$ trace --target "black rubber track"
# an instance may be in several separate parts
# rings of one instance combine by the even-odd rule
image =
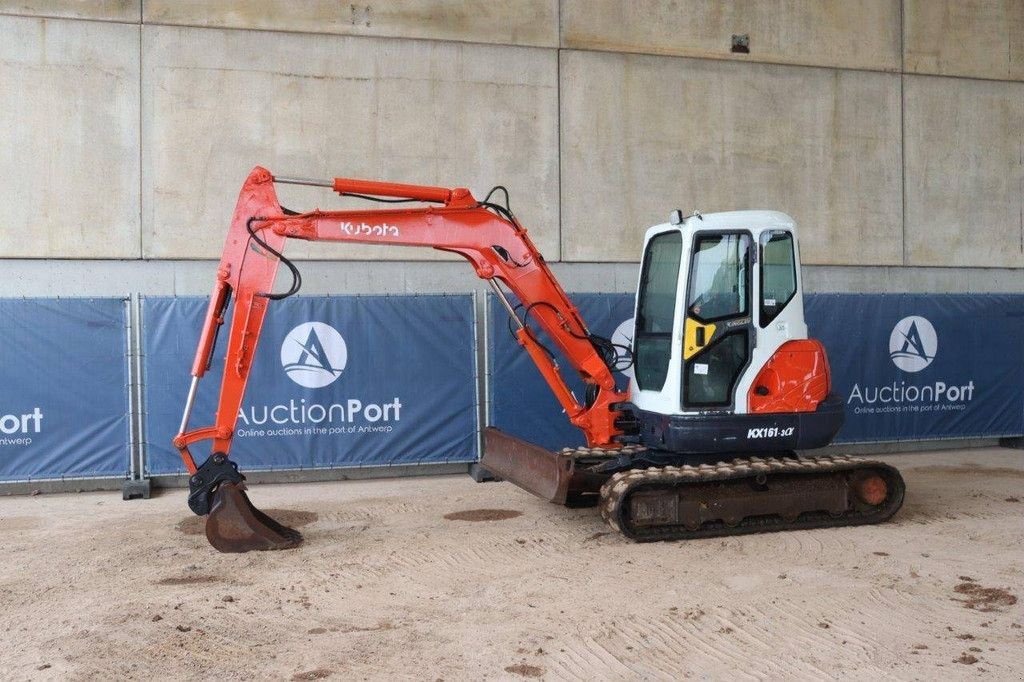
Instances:
[[[882,462],[844,458],[814,458],[806,461],[819,462],[818,468],[803,470],[788,468],[767,475],[805,476],[825,479],[854,472],[875,473],[887,483],[887,496],[881,505],[864,509],[850,508],[846,513],[836,516],[823,512],[804,512],[794,521],[788,522],[778,516],[749,516],[735,526],[730,526],[721,521],[711,521],[692,531],[680,525],[657,526],[637,528],[628,519],[629,498],[638,491],[684,488],[689,485],[757,478],[758,472],[705,471],[698,479],[678,480],[667,474],[667,468],[651,468],[637,471],[644,475],[630,482],[627,489],[618,493],[615,500],[608,499],[615,482],[614,477],[602,490],[601,511],[605,519],[627,537],[638,542],[669,541],[740,535],[755,533],[861,525],[884,522],[893,516],[902,506],[905,493],[905,484],[899,470]],[[752,460],[734,460],[728,465],[744,464]],[[827,465],[819,464],[828,459]]]

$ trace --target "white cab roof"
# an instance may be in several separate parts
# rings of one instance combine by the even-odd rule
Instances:
[[[765,230],[778,229],[786,229],[796,234],[796,224],[792,217],[782,212],[767,210],[744,210],[701,214],[700,218],[695,215],[687,217],[681,225],[675,225],[669,222],[653,226],[647,230],[645,241],[655,234],[669,230],[683,229],[694,231],[705,229],[724,230],[749,230],[755,233]]]

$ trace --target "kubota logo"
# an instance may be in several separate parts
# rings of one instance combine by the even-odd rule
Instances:
[[[925,318],[918,316],[908,316],[898,322],[891,333],[889,345],[891,359],[898,368],[906,372],[913,373],[923,370],[931,364],[937,354],[937,334],[932,324]]]
[[[347,346],[339,332],[329,325],[319,322],[308,322],[295,327],[286,337],[281,348],[281,363],[286,373],[295,383],[308,388],[320,388],[333,383],[342,373],[347,363]]]
[[[352,236],[366,236],[370,235],[383,236],[400,236],[400,228],[396,225],[390,225],[386,223],[378,224],[368,224],[364,222],[356,224],[346,221],[340,224],[340,229],[344,234]]]

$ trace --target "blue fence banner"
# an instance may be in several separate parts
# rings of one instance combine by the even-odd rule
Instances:
[[[0,299],[0,481],[115,476],[124,476],[129,469],[130,423],[126,299],[90,298],[86,299]]]
[[[805,313],[811,335],[826,344],[835,391],[846,398],[846,422],[836,442],[861,442],[1016,436],[1024,433],[1024,296],[1005,294],[819,294],[806,296]]]
[[[488,312],[489,414],[490,424],[506,432],[551,449],[584,445],[585,439],[581,431],[571,423],[535,365],[510,332],[508,313],[494,296],[489,295],[487,308]],[[613,342],[629,347],[631,343],[634,307],[634,296],[627,294],[602,294],[582,293],[569,296],[592,332],[610,338]],[[546,346],[554,352],[563,376],[579,401],[583,399],[584,385],[565,357],[557,350],[552,341],[542,333],[541,337]],[[617,384],[623,389],[629,380],[621,373],[616,373]]]
[[[231,456],[244,469],[297,469],[477,461],[478,436],[474,302],[470,295],[451,296],[385,296],[297,297],[274,303],[269,308],[236,427]],[[156,297],[143,299],[146,469],[151,475],[183,472],[182,460],[170,443],[178,428],[190,379],[189,372],[207,304],[205,299]],[[202,381],[189,428],[212,425],[220,383],[227,332],[224,328],[213,365]],[[193,455],[201,462],[209,453],[208,441],[196,445]]]
[[[1024,296],[1006,294],[812,294],[805,296],[805,312],[811,336],[825,343],[832,372],[833,390],[846,398],[846,423],[834,442],[840,443],[967,438],[990,438],[1024,435]],[[492,299],[488,304],[489,423],[513,434],[552,449],[583,444],[582,433],[571,425],[525,351],[510,336],[505,308]],[[620,343],[632,333],[633,296],[624,294],[575,294],[571,297],[594,332],[607,336],[615,334]],[[577,396],[582,398],[582,384],[563,358],[558,358],[564,374]],[[626,380],[617,374],[622,387]]]

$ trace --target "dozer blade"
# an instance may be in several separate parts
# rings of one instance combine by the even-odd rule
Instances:
[[[590,459],[600,462],[599,449],[587,450],[596,454],[587,460],[565,452],[553,452],[534,444],[507,434],[491,426],[484,429],[484,452],[480,464],[490,472],[541,498],[559,504],[574,506],[597,504],[599,491],[609,475],[592,473],[580,464],[591,464]]]
[[[289,549],[298,546],[303,540],[300,532],[279,523],[255,507],[244,492],[246,488],[244,483],[225,482],[220,484],[214,493],[211,508],[206,523],[206,536],[211,545],[219,551],[227,553]]]
[[[564,473],[556,454],[532,443],[509,435],[493,427],[487,427],[484,431],[484,452],[481,461],[482,466],[492,473],[539,497],[554,502],[563,503],[565,499],[569,472]]]

